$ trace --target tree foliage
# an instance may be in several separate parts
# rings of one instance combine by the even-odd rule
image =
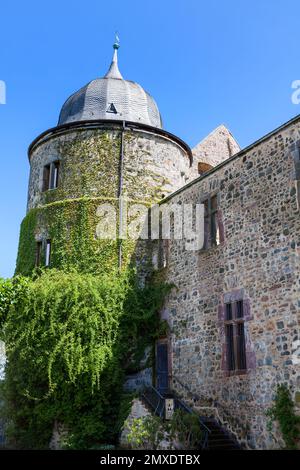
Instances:
[[[159,328],[158,311],[168,287],[152,283],[143,288],[139,286],[132,271],[110,273],[97,276],[92,274],[80,274],[76,271],[64,272],[53,269],[45,272],[33,279],[18,277],[11,281],[1,281],[0,286],[0,310],[2,322],[2,336],[6,344],[7,362],[4,389],[5,409],[11,423],[10,434],[15,446],[23,448],[44,448],[48,446],[54,422],[61,422],[69,429],[68,446],[74,448],[88,448],[99,443],[114,442],[126,413],[128,399],[124,398],[122,388],[126,371],[132,369],[147,344],[151,344]]]

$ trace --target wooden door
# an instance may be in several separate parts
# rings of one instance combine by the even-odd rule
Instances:
[[[168,345],[166,341],[158,341],[156,344],[156,387],[161,394],[168,393],[169,383],[168,376],[169,372],[168,367]]]

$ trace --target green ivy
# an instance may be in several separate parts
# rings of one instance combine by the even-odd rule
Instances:
[[[51,267],[67,270],[73,267],[82,272],[87,272],[99,274],[109,271],[118,267],[118,254],[119,240],[100,239],[96,238],[96,230],[99,219],[97,215],[97,208],[104,203],[109,203],[118,212],[118,200],[103,198],[84,198],[55,202],[30,211],[22,222],[16,269],[16,274],[31,275],[35,268],[36,250],[36,238],[45,238],[45,232],[52,242]],[[122,241],[122,261],[125,269],[129,264],[134,264],[135,255],[142,246],[144,250],[150,249],[147,241],[143,240],[136,241],[129,238]],[[42,256],[41,265],[46,260]],[[135,203],[135,200],[128,203]]]
[[[37,225],[37,216],[38,210],[36,209],[32,209],[23,220],[21,226],[17,259],[17,265],[16,272],[25,275],[31,274],[33,270],[35,265],[36,255],[36,248],[35,233]]]
[[[0,310],[3,314],[2,336],[6,344],[7,362],[4,388],[5,412],[11,423],[9,432],[10,440],[16,448],[47,448],[55,421],[62,423],[68,430],[68,448],[89,448],[94,445],[115,443],[126,411],[129,406],[129,400],[123,393],[123,385],[126,373],[136,361],[136,355],[156,338],[159,327],[158,310],[169,287],[152,283],[142,289],[137,282],[134,272],[127,270],[121,273],[115,271],[108,274],[95,275],[86,273],[82,274],[75,271],[63,272],[52,268],[33,279],[18,278],[14,283],[17,287],[11,295],[11,283],[1,282],[0,287]]]
[[[282,385],[278,385],[275,397],[274,404],[266,413],[270,420],[268,427],[271,432],[273,422],[276,421],[279,423],[280,430],[282,434],[283,439],[288,449],[293,449],[297,448],[297,442],[300,438],[300,417],[295,414],[294,407],[295,406],[291,396],[289,388],[285,385],[281,384]]]

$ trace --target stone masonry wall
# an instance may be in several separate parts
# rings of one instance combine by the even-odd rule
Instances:
[[[44,257],[47,238],[51,240],[51,260],[58,268],[60,260],[72,264],[70,235],[78,230],[79,220],[76,213],[81,217],[87,217],[86,212],[94,209],[94,217],[89,213],[90,226],[85,228],[86,232],[90,231],[89,242],[95,253],[93,262],[103,266],[106,251],[110,264],[114,263],[118,247],[107,250],[110,241],[104,240],[105,246],[96,243],[96,232],[100,217],[96,217],[97,208],[107,204],[118,212],[118,197],[121,183],[122,189],[121,194],[128,198],[128,212],[131,204],[143,204],[146,208],[187,183],[191,160],[187,150],[170,137],[139,129],[125,128],[122,141],[122,125],[104,124],[92,129],[71,129],[42,136],[35,144],[30,155],[31,168],[28,195],[28,212],[20,238],[17,267],[17,272],[27,273],[33,269],[36,257],[36,242],[42,243],[42,253]],[[127,249],[123,242],[122,259],[126,265],[132,253],[132,264],[137,263],[141,279],[147,275],[151,261],[148,251],[150,245],[145,241],[140,241],[137,245],[134,240],[129,240]],[[43,191],[43,175],[45,166],[56,160],[59,162],[58,188]],[[64,218],[66,223],[60,230],[60,240],[65,235],[65,239],[59,241],[54,232],[58,230],[57,226]],[[121,146],[123,150],[122,169],[120,164]],[[118,224],[118,213],[114,221]],[[84,239],[81,232],[79,239]],[[38,209],[33,214],[32,209]],[[90,202],[88,210],[88,197]]]
[[[28,196],[28,210],[41,205],[60,200],[84,197],[97,197],[101,196],[109,198],[117,197],[119,182],[120,150],[121,136],[120,129],[116,128],[111,129],[71,130],[65,134],[54,136],[34,148],[31,157],[31,167]],[[184,185],[187,181],[190,165],[189,157],[186,151],[173,141],[165,137],[141,131],[133,131],[129,129],[124,132],[123,187],[123,195],[127,194],[129,198],[141,201],[148,200],[158,200]],[[42,192],[43,184],[43,167],[56,159],[60,161],[59,185],[57,189]]]
[[[224,125],[220,125],[205,138],[194,147],[192,151],[194,159],[193,165],[190,172],[192,179],[198,177],[198,163],[204,163],[214,167],[240,151],[240,147],[228,129]]]
[[[170,240],[168,251],[168,264],[166,270],[166,280],[176,285],[167,299],[163,313],[170,323],[171,362],[172,387],[188,401],[194,396],[194,404],[202,412],[215,413],[248,448],[277,448],[283,445],[278,431],[268,432],[265,411],[272,404],[277,384],[284,383],[291,387],[293,397],[299,397],[300,385],[300,341],[299,336],[300,314],[300,220],[294,154],[291,150],[300,137],[300,121],[295,121],[222,165],[216,170],[197,180],[169,199],[171,204],[200,203],[209,195],[218,194],[218,217],[223,233],[221,244],[206,250],[186,251],[183,240]],[[247,373],[243,375],[229,375],[224,364],[224,302],[236,298],[245,300],[246,310],[245,317]]]

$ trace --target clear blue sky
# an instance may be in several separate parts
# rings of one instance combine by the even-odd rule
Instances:
[[[7,105],[0,105],[0,142],[1,174],[0,276],[9,277],[14,272],[20,222],[25,215],[29,167],[27,157],[28,144],[41,132],[56,125],[60,108],[67,97],[90,80],[105,73],[111,60],[114,32],[118,29],[121,42],[119,65],[124,78],[135,80],[154,96],[160,108],[166,129],[176,134],[192,146],[222,122],[226,124],[243,147],[299,113],[300,107],[291,103],[291,82],[300,78],[300,0],[253,0],[249,2],[238,0],[150,0],[122,0],[52,1],[46,2],[28,0],[23,2],[11,0],[1,3],[0,52],[0,80],[5,80],[7,87]]]

